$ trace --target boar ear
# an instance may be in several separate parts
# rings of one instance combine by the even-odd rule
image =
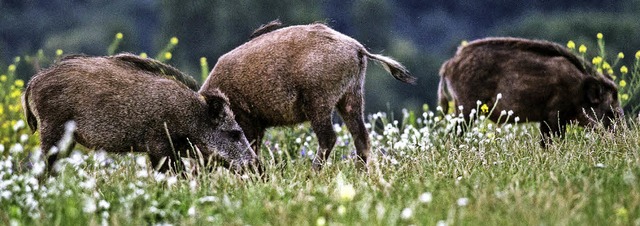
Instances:
[[[585,81],[584,86],[584,88],[586,96],[586,100],[591,104],[598,104],[602,102],[603,94],[603,88],[600,81],[592,77],[590,77]]]
[[[229,104],[228,98],[218,89],[207,89],[203,91],[201,91],[201,94],[204,98],[208,106],[209,114],[214,115],[222,115],[224,112],[224,107]]]

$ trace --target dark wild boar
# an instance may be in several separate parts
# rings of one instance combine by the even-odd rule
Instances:
[[[319,143],[319,148],[313,163],[314,169],[319,169],[328,157],[337,140],[332,124],[332,114],[335,107],[353,136],[359,159],[366,163],[370,148],[368,133],[365,127],[363,112],[363,92],[367,58],[377,61],[395,78],[406,83],[415,83],[415,78],[398,62],[388,57],[369,53],[359,42],[320,23],[279,28],[279,21],[274,21],[255,31],[251,40],[220,57],[200,91],[205,92],[218,88],[228,96],[237,121],[243,129],[248,140],[253,142],[254,149],[258,150],[266,128],[289,125],[310,121]]]
[[[73,136],[75,142],[92,149],[102,149],[108,152],[147,152],[154,167],[159,167],[160,171],[166,172],[170,167],[179,171],[177,157],[196,156],[191,145],[201,151],[205,161],[212,160],[218,162],[236,172],[240,172],[250,165],[260,166],[258,159],[235,120],[226,96],[217,89],[209,89],[197,94],[197,85],[193,79],[174,68],[154,60],[141,58],[130,54],[121,54],[116,56],[102,57],[74,56],[66,57],[49,68],[39,72],[30,81],[23,96],[23,104],[28,123],[33,131],[39,130],[42,150],[46,152],[53,150],[47,162],[50,170],[57,157],[55,145],[62,138],[65,122],[74,121],[78,127]],[[164,165],[160,165],[165,158]]]
[[[448,96],[455,102],[455,106],[463,106],[462,112],[456,108],[456,113],[462,113],[468,121],[470,111],[476,108],[478,100],[492,108],[500,92],[502,96],[489,119],[496,121],[502,111],[512,110],[514,115],[509,118],[512,123],[516,115],[525,121],[541,123],[540,127],[543,137],[543,147],[551,135],[563,137],[567,123],[574,121],[583,126],[592,126],[601,121],[607,128],[613,126],[614,120],[623,115],[618,99],[617,87],[611,77],[597,72],[592,65],[560,45],[552,42],[514,38],[487,38],[474,41],[460,47],[454,57],[444,63],[440,70],[439,101],[445,112],[448,111]]]

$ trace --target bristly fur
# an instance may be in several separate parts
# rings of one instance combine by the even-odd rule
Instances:
[[[596,76],[597,76],[596,71],[591,64],[561,45],[553,42],[542,40],[531,40],[519,38],[508,37],[492,38],[487,38],[481,39],[471,42],[467,45],[460,48],[459,52],[468,47],[489,46],[503,46],[510,49],[519,49],[524,51],[533,52],[543,56],[560,56],[566,58],[582,72]]]
[[[265,24],[262,25],[258,28],[251,34],[250,39],[253,39],[259,36],[270,32],[278,29],[282,28],[282,24],[280,20],[278,19],[277,19]]]
[[[154,59],[147,58],[143,58],[133,54],[126,53],[122,53],[114,56],[110,56],[107,58],[112,58],[124,62],[142,70],[148,71],[155,75],[161,75],[179,82],[185,85],[190,89],[196,91],[199,89],[198,83],[190,76],[169,65],[163,63]]]

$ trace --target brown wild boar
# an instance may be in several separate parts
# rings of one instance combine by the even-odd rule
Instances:
[[[354,139],[359,159],[366,162],[370,148],[368,133],[365,127],[363,112],[363,92],[367,58],[377,61],[395,78],[406,83],[415,83],[415,78],[398,62],[388,57],[369,53],[359,42],[324,25],[319,23],[281,28],[279,21],[274,21],[256,30],[251,40],[220,57],[200,91],[205,92],[218,88],[228,96],[231,102],[231,107],[248,140],[252,142],[254,150],[258,150],[266,128],[277,126],[284,126],[310,121],[319,143],[319,148],[313,163],[314,169],[319,169],[329,155],[336,142],[336,136],[332,124],[332,113],[336,107]]]
[[[193,79],[174,68],[155,60],[142,58],[129,54],[104,57],[69,56],[35,75],[28,84],[23,97],[23,104],[28,123],[33,131],[39,129],[42,151],[49,152],[48,165],[50,170],[57,158],[56,143],[63,135],[65,122],[74,121],[78,127],[73,136],[75,142],[92,149],[102,149],[108,152],[147,152],[153,166],[165,173],[171,166],[175,170],[180,170],[177,157],[197,156],[192,147],[199,149],[206,162],[210,159],[238,172],[253,164],[260,168],[259,160],[235,120],[226,96],[217,89],[210,89],[197,94],[197,85]],[[160,165],[165,158],[164,164]]]
[[[574,121],[583,126],[596,124],[601,121],[607,127],[611,126],[615,119],[624,115],[618,100],[617,88],[611,77],[597,72],[591,64],[580,58],[561,45],[546,41],[511,38],[487,38],[474,41],[460,47],[454,57],[444,63],[440,69],[439,102],[447,113],[448,101],[447,94],[455,102],[455,106],[462,106],[463,110],[456,109],[456,113],[463,113],[468,121],[470,111],[477,108],[477,100],[487,104],[491,110],[497,100],[497,105],[489,118],[495,122],[503,111],[513,110],[513,116],[509,118],[512,123],[516,116],[527,122],[541,122],[540,129],[543,136],[543,147],[551,134],[563,137],[567,123]],[[501,94],[503,98],[498,101],[497,94]]]

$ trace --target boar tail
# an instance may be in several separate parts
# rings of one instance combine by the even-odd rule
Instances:
[[[401,64],[392,58],[381,55],[376,54],[372,54],[367,51],[363,49],[362,53],[367,56],[367,57],[376,61],[382,65],[386,71],[390,73],[393,77],[400,81],[411,84],[416,84],[417,78],[412,76],[408,70]]]
[[[38,124],[37,118],[31,109],[31,107],[29,103],[29,98],[30,88],[28,85],[22,97],[22,105],[25,117],[27,121],[27,123],[30,128],[33,133],[37,130]]]
[[[282,24],[279,19],[276,19],[266,24],[262,25],[251,34],[250,39],[253,39],[259,36],[270,32],[281,28],[282,26]]]

